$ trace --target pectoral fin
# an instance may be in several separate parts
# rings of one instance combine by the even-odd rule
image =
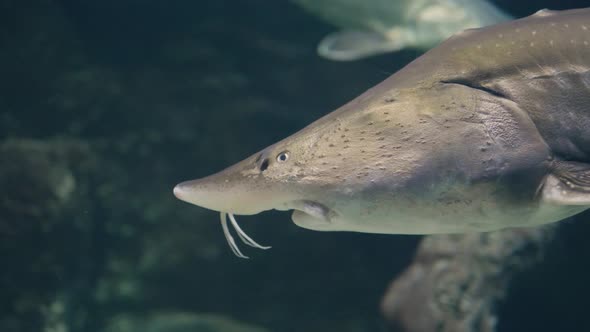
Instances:
[[[407,40],[400,31],[394,29],[390,34],[386,35],[371,31],[360,31],[354,30],[340,31],[330,34],[323,39],[318,46],[318,54],[323,57],[331,60],[342,61],[352,61],[379,54],[400,50],[408,46]],[[397,34],[400,37],[396,38]]]
[[[541,193],[543,200],[550,203],[562,205],[590,205],[590,164],[575,162],[556,162],[550,175],[545,180]]]

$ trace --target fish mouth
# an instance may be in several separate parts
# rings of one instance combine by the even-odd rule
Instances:
[[[329,208],[325,205],[315,201],[309,200],[298,200],[288,203],[289,208],[294,210],[293,212],[292,219],[296,224],[302,227],[316,225],[327,225],[332,223],[333,218],[337,215],[336,212]]]
[[[334,211],[322,204],[314,201],[306,200],[297,200],[285,204],[276,210],[294,209],[292,219],[299,226],[311,229],[321,229],[323,226],[330,225],[332,218],[336,215]],[[220,219],[224,235],[231,250],[238,257],[248,259],[240,250],[235,240],[230,232],[227,221],[228,217],[236,233],[241,241],[245,244],[252,247],[260,249],[269,249],[271,246],[264,246],[257,243],[244,232],[238,224],[233,213],[225,212],[220,212]]]

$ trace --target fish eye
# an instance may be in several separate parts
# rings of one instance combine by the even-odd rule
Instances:
[[[285,151],[279,153],[276,158],[277,162],[286,162],[289,158],[289,152]]]

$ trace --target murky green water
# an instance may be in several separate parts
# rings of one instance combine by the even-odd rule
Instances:
[[[313,232],[296,227],[287,213],[271,212],[240,218],[241,225],[256,240],[274,247],[268,251],[249,250],[250,260],[237,259],[226,245],[216,213],[180,202],[172,194],[172,187],[180,181],[211,174],[284,137],[357,96],[421,54],[420,50],[406,50],[353,62],[334,62],[317,57],[315,44],[334,28],[289,2],[257,0],[153,1],[0,0],[0,263],[0,331],[91,332],[216,332],[220,331],[337,332],[398,331],[384,319],[379,305],[390,283],[410,265],[422,237],[408,236]],[[500,286],[492,279],[481,284],[507,291],[503,301],[498,296],[491,306],[498,315],[497,331],[590,331],[587,313],[590,295],[588,260],[590,256],[590,214],[585,213],[562,223],[537,263]],[[589,1],[500,1],[494,2],[511,15],[521,18],[542,8],[563,9],[589,6]],[[513,267],[497,264],[508,271]]]

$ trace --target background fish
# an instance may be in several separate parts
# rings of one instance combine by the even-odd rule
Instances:
[[[510,16],[485,0],[338,0],[291,0],[296,4],[326,21],[342,29],[325,37],[318,45],[318,54],[332,60],[347,61],[361,59],[369,56],[411,48],[426,50],[436,45],[454,33],[461,30],[489,25],[508,20]]]

